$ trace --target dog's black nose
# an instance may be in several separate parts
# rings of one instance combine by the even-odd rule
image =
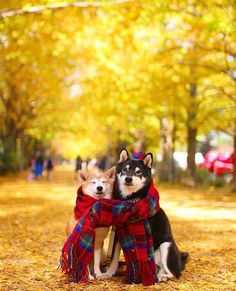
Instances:
[[[132,177],[126,177],[125,180],[125,182],[129,184],[132,183],[133,180]]]
[[[103,189],[103,187],[102,186],[98,186],[97,189],[97,191],[101,192]]]

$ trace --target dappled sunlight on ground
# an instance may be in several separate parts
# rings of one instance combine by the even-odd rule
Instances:
[[[73,179],[73,169],[69,167],[57,167],[53,181],[49,182],[44,178],[39,181],[27,182],[27,174],[4,177],[0,177],[0,271],[0,290],[110,290],[115,288],[121,290],[133,289],[133,286],[123,285],[120,277],[107,281],[96,281],[89,283],[86,287],[79,284],[71,283],[60,271],[56,270],[59,260],[61,249],[66,238],[65,233],[65,223],[73,208],[76,195],[77,184]],[[142,290],[235,290],[236,242],[236,197],[220,191],[212,191],[196,190],[166,185],[158,186],[161,198],[161,205],[167,213],[171,221],[173,232],[180,249],[190,253],[190,259],[182,276],[179,280],[174,280],[149,288],[138,285],[134,289]]]

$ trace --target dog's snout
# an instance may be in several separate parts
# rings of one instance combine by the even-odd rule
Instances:
[[[102,186],[98,186],[97,189],[97,191],[101,192],[103,189],[103,187]]]
[[[132,183],[133,180],[132,177],[126,177],[125,180],[126,183]]]

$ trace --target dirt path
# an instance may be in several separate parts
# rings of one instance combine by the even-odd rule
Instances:
[[[41,181],[27,182],[26,176],[0,178],[0,290],[116,290],[175,290],[236,290],[236,276],[235,272],[236,260],[236,197],[213,191],[206,193],[201,190],[192,190],[169,186],[160,186],[161,204],[169,216],[176,241],[181,249],[189,252],[191,257],[181,278],[147,288],[139,285],[123,285],[120,277],[107,281],[95,281],[85,286],[69,282],[61,272],[56,270],[62,246],[65,240],[65,222],[73,208],[77,186],[73,181],[73,175],[69,168],[57,168],[53,182],[48,182],[43,179]]]

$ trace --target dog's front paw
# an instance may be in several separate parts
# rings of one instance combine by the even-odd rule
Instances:
[[[113,275],[111,273],[105,272],[107,273],[101,273],[101,274],[96,276],[97,279],[102,280],[108,279],[112,278]]]
[[[162,275],[158,276],[159,283],[160,282],[164,282],[168,280],[168,276],[167,278],[165,275]]]
[[[95,279],[94,276],[93,277],[90,273],[89,276],[89,280],[94,280]]]
[[[158,278],[159,282],[165,282],[169,279],[173,278],[173,275],[167,274],[158,274]]]

